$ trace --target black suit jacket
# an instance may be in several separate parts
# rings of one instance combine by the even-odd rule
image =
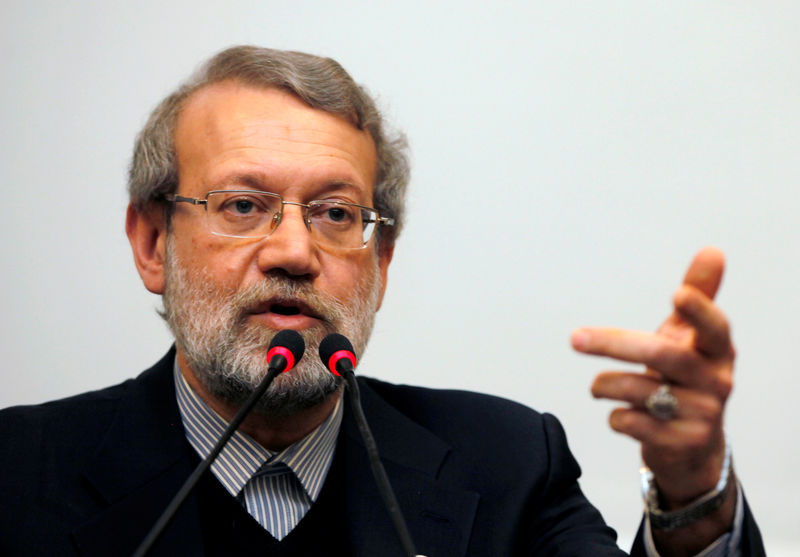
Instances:
[[[362,378],[360,382],[363,408],[380,448],[381,456],[419,553],[432,557],[528,555],[621,555],[613,534],[576,485],[580,469],[568,450],[563,431],[556,419],[505,400],[479,394],[398,386]],[[130,555],[199,460],[186,440],[176,403],[172,373],[174,349],[161,361],[137,378],[107,389],[33,407],[18,407],[0,411],[0,555]],[[347,406],[336,452],[346,466],[346,498],[340,520],[347,526],[354,555],[367,557],[403,555],[372,478],[363,445]],[[204,555],[196,499],[190,496],[151,552],[152,556]],[[748,545],[755,536],[757,550],[761,538],[748,512]],[[642,554],[640,542],[633,551]]]

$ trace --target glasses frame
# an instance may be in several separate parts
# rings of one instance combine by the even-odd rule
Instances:
[[[348,206],[373,212],[376,214],[375,225],[369,238],[364,241],[361,246],[351,247],[332,245],[323,243],[323,245],[340,249],[361,249],[365,248],[380,226],[391,226],[395,225],[395,219],[381,216],[375,208],[359,204],[332,200],[313,200],[308,203],[287,201],[279,194],[271,192],[256,190],[213,190],[208,192],[204,198],[197,198],[184,196],[172,193],[164,195],[164,200],[171,203],[188,203],[192,205],[203,205],[206,216],[206,224],[212,234],[223,237],[258,239],[265,239],[272,235],[281,223],[285,205],[294,205],[303,209],[303,220],[308,230],[312,233],[311,219],[309,215],[311,207],[321,203],[334,203],[338,205]],[[274,215],[275,225],[267,235],[243,236],[223,233],[213,230],[210,225],[208,210],[208,197],[214,194],[222,194],[222,193],[245,194],[253,194],[277,198],[281,203],[281,210]]]

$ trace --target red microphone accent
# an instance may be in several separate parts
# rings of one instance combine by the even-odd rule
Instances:
[[[340,350],[333,353],[330,358],[328,362],[328,366],[332,373],[338,376],[342,376],[336,369],[336,365],[340,359],[345,358],[349,359],[354,369],[356,366],[356,359],[354,354],[348,350]]]
[[[270,349],[267,354],[267,362],[269,363],[272,358],[277,354],[279,354],[285,357],[287,361],[287,365],[283,372],[285,373],[294,367],[295,363],[295,359],[293,354],[288,348],[278,345]]]

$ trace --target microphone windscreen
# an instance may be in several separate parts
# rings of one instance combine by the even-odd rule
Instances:
[[[303,337],[296,331],[288,329],[280,331],[275,335],[270,343],[267,354],[268,362],[274,354],[282,354],[287,357],[286,350],[291,354],[291,358],[287,358],[288,364],[286,370],[291,369],[303,356],[305,349],[305,343]]]
[[[343,335],[337,333],[333,333],[326,336],[321,343],[319,347],[319,355],[324,364],[335,374],[338,375],[336,364],[341,357],[345,357],[351,361],[354,368],[356,361],[353,347],[350,341]]]

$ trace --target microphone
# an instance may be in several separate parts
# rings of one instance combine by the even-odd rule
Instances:
[[[170,521],[197,483],[202,475],[211,465],[235,431],[251,410],[255,404],[263,395],[277,376],[281,373],[289,371],[301,360],[305,350],[305,343],[301,335],[296,330],[280,330],[273,338],[269,345],[267,354],[268,370],[265,376],[241,407],[208,455],[195,469],[169,504],[135,552],[132,557],[143,557]]]
[[[343,376],[348,372],[353,373],[357,362],[353,347],[349,340],[343,335],[337,333],[333,333],[326,336],[321,343],[319,347],[319,354],[322,361],[334,375]]]
[[[288,371],[294,367],[298,361],[299,362],[303,355],[305,350],[305,343],[301,335],[296,331],[289,329],[279,331],[273,338],[269,346],[266,358],[268,363],[268,373],[274,369],[276,374]]]
[[[354,373],[357,361],[352,344],[344,335],[333,333],[325,337],[319,347],[319,355],[322,361],[334,375],[343,377],[350,392],[350,400],[355,419],[366,448],[372,472],[382,499],[393,523],[405,553],[409,557],[425,557],[416,554],[416,549],[385,470],[380,460],[376,443],[364,415],[360,400],[360,392]]]

